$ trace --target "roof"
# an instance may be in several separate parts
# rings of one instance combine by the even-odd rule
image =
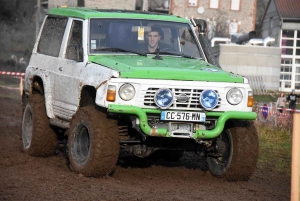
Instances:
[[[113,18],[134,19],[144,19],[163,20],[168,21],[183,22],[187,23],[190,21],[186,19],[172,15],[157,13],[146,12],[140,11],[120,10],[108,9],[103,10],[79,7],[74,8],[70,7],[62,7],[58,8],[51,8],[48,12],[49,15],[54,15],[70,17],[75,17],[84,19],[95,18]]]
[[[277,8],[278,13],[281,19],[282,18],[300,18],[300,1],[298,0],[274,0],[275,4]]]

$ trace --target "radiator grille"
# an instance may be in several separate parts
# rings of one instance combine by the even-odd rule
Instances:
[[[201,94],[204,89],[186,89],[174,88],[170,88],[170,90],[172,90],[176,97],[180,96],[181,94],[185,94],[188,98],[189,96],[189,100],[185,102],[181,102],[177,100],[171,105],[170,109],[183,108],[204,108],[200,105],[199,101],[199,98]],[[156,105],[154,101],[154,96],[156,92],[159,88],[148,88],[144,97],[144,105],[147,106],[151,106],[155,107]],[[220,94],[215,90],[219,98],[219,100],[217,106],[214,108],[219,108],[221,105],[221,101]]]

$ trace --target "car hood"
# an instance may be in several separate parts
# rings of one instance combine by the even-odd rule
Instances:
[[[119,72],[122,78],[154,79],[171,80],[201,81],[222,82],[230,82],[243,83],[243,77],[224,71],[220,68],[214,66],[200,59],[194,59],[170,56],[161,56],[162,60],[153,59],[153,55],[144,56],[134,55],[93,55],[89,57],[89,61],[110,68]]]

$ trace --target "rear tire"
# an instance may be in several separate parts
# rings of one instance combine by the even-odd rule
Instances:
[[[73,171],[83,174],[86,176],[100,177],[111,173],[115,167],[118,159],[119,149],[119,129],[115,120],[108,119],[104,113],[95,109],[94,106],[89,106],[78,109],[80,110],[73,116],[70,125],[70,131],[68,139],[68,145],[70,166]]]
[[[249,179],[255,170],[259,154],[259,144],[257,131],[254,126],[253,122],[245,121],[239,121],[235,120],[237,121],[232,121],[227,125],[227,129],[225,129],[216,141],[222,155],[221,157],[207,157],[207,161],[209,168],[211,172],[214,176],[226,179],[228,181],[244,181]]]
[[[57,141],[57,136],[54,130],[53,131],[49,124],[49,119],[46,114],[45,102],[43,96],[39,94],[30,95],[26,106],[24,110],[23,118],[22,123],[22,151],[32,156],[49,156],[54,154],[56,149]]]

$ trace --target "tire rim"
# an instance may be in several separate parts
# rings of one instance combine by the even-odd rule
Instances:
[[[214,158],[216,159],[216,163],[221,163],[225,164],[229,162],[230,162],[231,158],[231,146],[232,146],[228,135],[226,131],[225,133],[220,136],[220,138],[218,138],[216,143],[218,148],[218,153],[222,154],[221,155],[220,157]]]
[[[76,163],[80,164],[84,164],[87,160],[89,156],[90,150],[90,136],[88,127],[82,123],[81,124],[77,126],[74,139],[72,143],[72,149],[71,151]]]
[[[217,150],[218,157],[214,156],[208,157],[207,160],[209,167],[210,165],[210,170],[212,171],[214,175],[219,176],[223,175],[226,172],[230,165],[232,160],[233,150],[233,144],[231,134],[227,132],[229,131],[224,131],[217,140],[215,145]]]
[[[30,105],[27,105],[27,106],[24,113],[22,125],[22,136],[23,146],[26,150],[27,149],[30,147],[32,139],[33,123],[33,116],[32,111]]]

